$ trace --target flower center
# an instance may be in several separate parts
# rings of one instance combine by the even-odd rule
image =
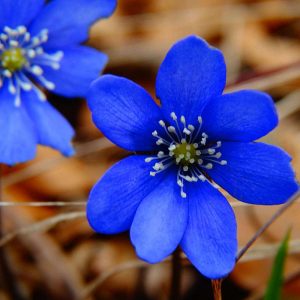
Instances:
[[[181,197],[186,198],[186,194],[184,191],[184,185],[185,181],[189,182],[206,181],[211,183],[206,174],[205,170],[212,169],[215,164],[224,165],[228,164],[226,160],[220,160],[222,153],[219,151],[222,145],[221,141],[210,141],[208,136],[205,132],[201,131],[202,123],[202,119],[199,115],[197,125],[186,124],[185,116],[181,116],[179,123],[176,114],[172,111],[171,116],[174,123],[167,126],[163,120],[159,120],[159,125],[163,128],[163,132],[160,135],[156,130],[151,134],[157,139],[156,144],[162,148],[155,157],[148,157],[144,160],[148,163],[154,160],[158,161],[153,166],[154,171],[149,172],[152,177],[174,165],[177,167],[177,183],[180,188]]]
[[[2,66],[6,69],[12,72],[22,69],[26,62],[26,58],[24,56],[22,52],[22,49],[18,48],[14,48],[5,51],[2,53],[1,58]]]
[[[55,70],[60,69],[60,62],[63,56],[63,52],[61,51],[54,52],[50,54],[45,52],[43,46],[48,41],[48,30],[46,29],[42,30],[38,35],[32,37],[25,26],[20,26],[14,29],[6,26],[0,34],[0,88],[6,81],[9,92],[15,96],[15,105],[20,107],[21,101],[21,91],[35,91],[40,100],[47,100],[44,94],[39,87],[41,85],[52,91],[55,87],[54,83],[46,79],[44,75],[44,71],[43,67],[47,66]]]
[[[176,144],[175,148],[173,151],[176,160],[180,160],[180,164],[188,166],[194,163],[199,156],[200,155],[197,155],[196,151],[198,151],[193,144],[189,144],[186,142],[184,142],[180,144]]]

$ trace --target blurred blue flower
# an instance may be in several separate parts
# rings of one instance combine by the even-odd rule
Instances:
[[[84,97],[91,82],[97,77],[104,67],[107,61],[106,55],[89,47],[80,45],[88,38],[89,28],[96,20],[110,16],[114,11],[117,0],[52,0],[47,3],[43,0],[0,0],[0,163],[13,164],[29,160],[35,156],[37,144],[49,146],[61,151],[64,155],[69,156],[74,152],[71,143],[74,131],[66,119],[46,101],[46,97],[42,90],[44,88],[65,97]]]
[[[178,244],[196,268],[204,275],[210,278],[220,278],[229,273],[234,267],[237,248],[236,222],[233,210],[227,200],[216,187],[220,186],[234,197],[247,203],[269,205],[283,203],[298,189],[290,163],[291,158],[278,147],[252,141],[264,136],[277,125],[278,119],[273,102],[269,95],[258,91],[244,90],[222,95],[226,79],[226,67],[222,53],[216,49],[212,48],[203,40],[194,36],[190,36],[176,43],[168,53],[159,70],[156,82],[156,93],[161,102],[161,107],[157,106],[145,90],[127,79],[110,75],[104,76],[93,83],[88,96],[88,101],[96,126],[115,144],[136,154],[123,159],[112,167],[95,186],[91,192],[87,206],[87,215],[90,225],[99,233],[112,234],[130,230],[130,236],[139,257],[151,263],[159,262],[174,251]]]

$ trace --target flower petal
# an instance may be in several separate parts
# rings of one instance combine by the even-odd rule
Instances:
[[[0,0],[0,30],[6,26],[7,26],[13,29],[20,25],[27,26],[30,22],[38,13],[41,9],[44,4],[44,0]]]
[[[163,176],[152,177],[149,173],[152,168],[151,164],[145,162],[145,156],[135,155],[126,158],[122,160],[109,169],[94,187],[91,191],[87,205],[87,217],[91,227],[96,231],[105,234],[111,234],[125,231],[130,228],[136,210],[141,201],[156,187]]]
[[[37,34],[44,29],[49,29],[49,39],[46,46],[53,48],[60,48],[69,45],[73,45],[81,43],[87,40],[89,28],[93,23],[99,19],[108,17],[112,14],[116,7],[117,1],[113,0],[53,0],[44,7],[39,16],[31,26],[30,30],[33,35]]]
[[[247,90],[243,90],[218,97],[209,102],[205,108],[202,115],[203,121],[203,131],[213,140],[252,141],[257,139],[265,135],[277,126],[278,122],[278,118],[275,106],[271,98],[268,94],[262,92]]]
[[[235,263],[235,258],[237,250],[237,237],[235,216],[233,210],[228,202],[222,194],[208,183],[205,182],[197,184],[191,184],[188,190],[189,206],[189,218],[187,228],[184,234],[181,246],[188,258],[197,269],[205,276],[212,279],[222,278],[233,270]]]
[[[42,101],[38,99],[36,93],[32,92],[24,93],[23,102],[27,110],[29,115],[33,121],[38,135],[38,142],[43,145],[51,147],[58,150],[66,156],[70,156],[74,154],[74,150],[71,144],[71,141],[74,135],[74,130],[65,118],[47,101]]]
[[[241,201],[254,204],[271,205],[281,204],[287,201],[290,196],[298,190],[298,186],[295,180],[295,175],[290,164],[291,157],[280,148],[262,143],[253,143],[223,142],[220,150],[223,159],[227,161],[227,165],[222,165],[214,164],[212,169],[207,171],[214,181],[226,190],[234,197]]]
[[[88,103],[91,110],[94,122],[99,129],[113,142],[119,146],[128,150],[138,150],[143,151],[152,150],[155,146],[156,139],[152,137],[152,132],[159,127],[158,122],[161,118],[161,110],[155,103],[147,92],[143,88],[129,80],[124,78],[111,75],[104,75],[92,84],[88,97]]]
[[[5,83],[5,85],[0,89],[0,162],[11,165],[27,161],[34,158],[36,154],[37,136],[34,126],[26,111],[24,106],[16,107],[14,103],[14,96],[10,94]]]
[[[152,193],[151,193],[143,200],[138,208],[132,224],[130,232],[131,240],[135,247],[138,256],[142,259],[150,263],[155,263],[160,261],[172,253],[177,247],[181,240],[187,224],[188,210],[188,203],[186,199],[181,198],[180,194],[180,190],[176,182],[176,173],[171,172],[164,180],[162,180]]]
[[[107,56],[104,54],[92,48],[84,46],[74,46],[63,49],[64,55],[60,63],[60,70],[55,70],[48,66],[42,66],[44,71],[45,78],[49,81],[55,83],[55,89],[52,91],[66,97],[85,97],[92,81],[97,78],[100,73],[103,69],[107,61]]]
[[[190,36],[178,42],[170,49],[159,70],[156,83],[156,89],[157,97],[162,101],[162,108],[166,118],[170,118],[170,113],[174,112],[179,116],[184,115],[189,123],[195,123],[197,119],[210,99],[222,94],[226,81],[226,67],[222,53],[218,50],[211,47],[203,40],[195,36]]]

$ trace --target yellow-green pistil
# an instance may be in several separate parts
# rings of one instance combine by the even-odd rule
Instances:
[[[183,165],[188,165],[192,164],[197,161],[198,157],[199,154],[197,152],[200,150],[197,150],[195,146],[193,144],[189,144],[185,142],[184,143],[178,144],[177,143],[176,147],[173,151],[175,158]]]
[[[3,67],[11,72],[14,72],[20,70],[25,65],[26,61],[26,59],[23,54],[22,49],[18,48],[12,48],[14,49],[10,49],[3,52],[1,56],[1,62]]]

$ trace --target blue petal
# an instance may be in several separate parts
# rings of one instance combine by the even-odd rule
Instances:
[[[203,119],[203,131],[207,133],[212,140],[251,141],[255,140],[265,135],[277,126],[278,122],[278,119],[275,106],[270,96],[266,93],[255,91],[245,90],[224,95],[210,101],[204,110],[202,115]]]
[[[155,146],[156,139],[152,137],[152,132],[159,127],[158,122],[161,118],[161,113],[160,109],[155,103],[147,92],[141,87],[129,80],[124,78],[111,75],[104,75],[92,84],[88,97],[88,103],[92,113],[93,119],[97,127],[112,141],[119,146],[129,150],[138,150],[143,151],[152,150]]]
[[[141,201],[156,187],[163,176],[152,177],[149,173],[152,168],[152,164],[146,163],[145,156],[137,156],[133,155],[122,160],[109,169],[94,187],[91,191],[87,205],[87,218],[92,228],[99,233],[110,234],[126,231],[130,228],[136,210]]]
[[[214,164],[212,169],[207,171],[214,181],[230,193],[234,197],[244,202],[255,204],[270,205],[280,204],[286,202],[291,195],[297,191],[298,187],[295,181],[295,176],[290,164],[291,157],[278,147],[273,146],[261,143],[224,142],[219,150],[222,154],[222,159],[227,160],[227,165],[222,165]]]
[[[0,162],[10,165],[27,161],[34,158],[36,154],[37,136],[34,126],[26,111],[24,106],[16,107],[14,103],[14,96],[9,93],[6,84],[0,89]]]
[[[159,70],[156,83],[156,89],[157,97],[162,101],[162,108],[166,117],[169,118],[171,112],[175,112],[179,116],[184,115],[189,123],[195,123],[197,119],[210,99],[222,94],[226,81],[226,67],[222,53],[218,50],[211,47],[203,40],[195,36],[189,36],[175,44],[168,53]]]
[[[191,184],[187,191],[189,203],[189,217],[188,224],[181,243],[181,247],[193,265],[205,276],[212,279],[222,278],[233,270],[235,263],[235,258],[237,250],[237,240],[236,223],[234,213],[230,205],[221,193],[207,182],[196,184]]]
[[[49,39],[47,45],[52,48],[59,48],[84,42],[88,37],[89,27],[99,19],[108,17],[112,14],[116,7],[117,1],[113,0],[53,0],[44,7],[39,16],[32,25],[30,29],[33,35],[37,34],[44,29],[49,29]]]
[[[44,4],[44,0],[0,0],[0,32],[3,27],[7,26],[14,29],[20,25],[27,26],[30,22],[38,13],[41,9]]]
[[[47,66],[43,66],[45,78],[55,84],[54,92],[67,97],[85,97],[91,82],[97,78],[107,62],[107,56],[104,54],[92,48],[84,46],[74,46],[63,49],[64,55],[60,63],[60,70],[55,70]]]
[[[170,172],[170,174],[162,180],[152,193],[151,193],[143,200],[138,208],[130,230],[131,240],[135,247],[138,256],[142,259],[150,263],[155,263],[160,261],[172,253],[176,249],[180,242],[187,225],[188,211],[188,203],[186,199],[181,198],[180,191],[176,181],[176,173]]]
[[[74,152],[71,142],[74,135],[74,130],[68,122],[50,103],[46,101],[42,101],[38,99],[36,93],[32,92],[24,93],[23,100],[24,105],[25,105],[29,115],[33,121],[38,135],[38,142],[43,145],[51,147],[58,150],[66,156],[71,156]]]

